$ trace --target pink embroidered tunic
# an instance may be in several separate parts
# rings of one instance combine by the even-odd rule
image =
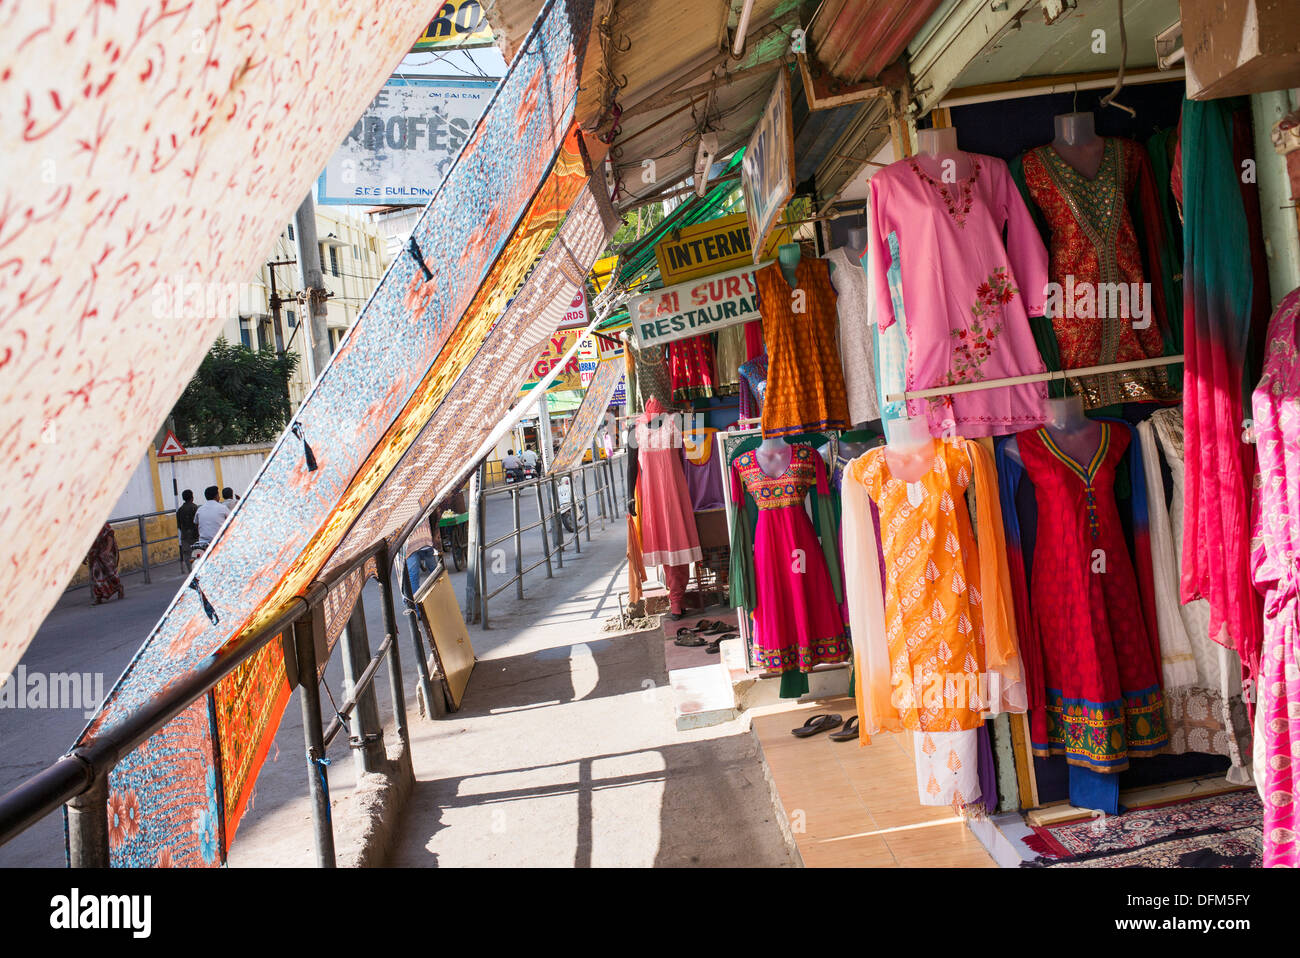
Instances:
[[[1048,274],[1048,254],[1003,160],[989,156],[968,153],[968,177],[950,184],[933,178],[913,158],[897,162],[874,174],[870,185],[868,254],[881,331],[901,320],[908,339],[906,378],[907,391],[1043,372],[1045,368],[1028,325],[1028,315],[1043,316]],[[908,401],[908,415],[928,418],[933,435],[956,431],[968,438],[1025,430],[1044,421],[1045,383],[1033,383],[960,393],[949,397]]]
[[[1300,867],[1300,288],[1286,295],[1270,321],[1263,375],[1252,397],[1259,472],[1255,479],[1251,552],[1251,577],[1265,601],[1264,636],[1256,682],[1256,704],[1254,772],[1263,802],[1264,866]]]

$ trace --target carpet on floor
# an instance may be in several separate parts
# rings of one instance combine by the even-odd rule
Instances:
[[[1033,826],[1034,834],[1026,839],[1026,844],[1041,856],[1025,867],[1258,867],[1262,857],[1262,806],[1257,792],[1250,788],[1214,796],[1130,809],[1117,816],[1103,816],[1046,826]]]

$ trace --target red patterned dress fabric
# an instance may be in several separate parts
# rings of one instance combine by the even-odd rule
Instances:
[[[672,342],[668,346],[668,355],[673,401],[681,405],[694,399],[714,396],[717,383],[714,352],[710,335],[705,334]]]
[[[1050,316],[1059,346],[1062,368],[1069,369],[1162,356],[1164,316],[1156,316],[1156,304],[1148,292],[1156,278],[1146,276],[1129,205],[1137,190],[1140,173],[1149,163],[1141,146],[1130,139],[1106,138],[1101,166],[1090,180],[1070,166],[1050,144],[1030,150],[1023,159],[1025,181],[1033,201],[1043,213],[1051,229],[1049,278],[1061,287],[1060,304]],[[1168,390],[1158,384],[1164,372],[1139,371],[1084,378],[1080,382],[1088,408],[1120,402],[1168,398]],[[1126,284],[1126,294],[1112,298],[1104,284]],[[1146,318],[1139,316],[1131,293],[1140,290]]]
[[[815,483],[819,496],[830,496],[824,461],[809,445],[793,445],[789,465],[779,477],[768,476],[760,466],[755,451],[744,452],[732,462],[733,501],[744,505],[742,488],[753,496],[759,511],[754,539],[753,560],[756,594],[753,618],[757,662],[773,672],[808,671],[817,664],[844,662],[848,657],[849,645],[844,636],[844,626],[820,542],[804,507],[804,498]]]
[[[1087,463],[1079,463],[1062,450],[1045,428],[1019,433],[1017,443],[1037,500],[1038,523],[1031,580],[1032,606],[1038,632],[1046,691],[1046,713],[1031,716],[1032,751],[1039,755],[1064,754],[1069,763],[1105,773],[1126,770],[1130,757],[1154,754],[1168,744],[1158,661],[1153,656],[1135,570],[1129,553],[1113,492],[1116,468],[1129,443],[1129,433],[1103,421],[1098,449]]]

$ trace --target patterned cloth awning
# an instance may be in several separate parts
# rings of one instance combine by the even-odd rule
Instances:
[[[0,276],[0,482],[0,675],[11,673],[129,480],[143,450],[194,372],[238,294],[338,143],[437,10],[435,1],[377,5],[369,0],[218,5],[139,0],[84,4],[23,1],[0,5],[5,116],[9,132],[0,155],[0,243],[4,265]],[[305,69],[303,50],[332,51],[315,65],[328,81]]]
[[[557,323],[615,224],[607,197],[594,184],[574,119],[579,74],[591,22],[591,0],[553,0],[546,7],[444,182],[412,232],[412,246],[391,267],[227,523],[88,727],[80,742],[92,742],[133,710],[241,637],[272,623],[322,574],[395,531],[458,481],[456,474],[517,391],[526,361]],[[110,778],[110,802],[132,810],[123,822],[148,822],[148,827],[123,826],[110,845],[114,865],[216,864],[224,859],[289,696],[279,642],[273,642],[219,685],[214,692],[123,760]],[[345,579],[329,598],[337,628],[366,572]]]

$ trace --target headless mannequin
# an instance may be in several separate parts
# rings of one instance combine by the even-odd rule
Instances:
[[[1103,157],[1105,141],[1096,134],[1094,126],[1094,117],[1092,113],[1074,112],[1055,116],[1055,137],[1051,145],[1061,158],[1070,166],[1087,179],[1094,179],[1098,173]]]
[[[868,243],[868,230],[863,227],[855,227],[849,229],[844,250],[851,260],[860,261],[866,251]]]
[[[1047,421],[1043,424],[1051,433],[1058,446],[1077,462],[1087,464],[1096,452],[1101,440],[1101,425],[1084,415],[1082,398],[1078,395],[1071,395],[1063,398],[1050,398],[1046,401]],[[1023,462],[1016,439],[1012,438],[1005,447],[1009,459],[1023,466]]]
[[[797,288],[797,267],[801,259],[801,249],[799,244],[784,244],[778,247],[777,258],[781,271],[791,289]]]
[[[968,156],[958,149],[956,129],[950,127],[941,129],[918,130],[918,153],[913,157],[921,168],[931,177],[942,182],[950,183],[966,179],[970,173],[970,162]]]
[[[885,456],[891,475],[908,483],[918,482],[934,465],[934,441],[931,435],[928,421],[922,418],[903,418],[886,421],[887,442]]]
[[[764,438],[756,452],[756,458],[761,469],[769,478],[778,478],[783,475],[788,468],[794,451],[785,440],[779,437]]]

